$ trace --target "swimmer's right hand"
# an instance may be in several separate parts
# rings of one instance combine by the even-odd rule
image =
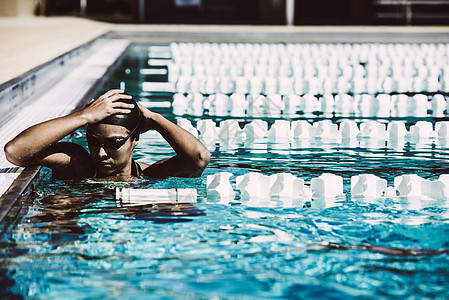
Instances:
[[[121,102],[116,100],[125,99],[129,99],[133,98],[129,95],[123,94],[125,92],[122,90],[113,89],[105,93],[95,100],[91,100],[86,106],[80,113],[86,120],[86,124],[91,124],[96,123],[112,115],[120,113],[125,114],[130,113],[134,105]]]

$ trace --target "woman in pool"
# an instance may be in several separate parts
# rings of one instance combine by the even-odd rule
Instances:
[[[94,177],[98,178],[109,177],[110,179],[121,180],[134,176],[165,177],[169,176],[186,177],[199,177],[210,161],[210,152],[193,135],[158,114],[153,112],[138,104],[128,95],[121,90],[111,90],[100,96],[97,100],[93,100],[83,109],[66,116],[50,120],[33,126],[25,130],[5,145],[6,158],[12,163],[19,166],[29,166],[41,164],[52,169],[54,178],[65,179],[74,179]],[[174,157],[161,160],[150,165],[140,162],[135,162],[132,158],[134,149],[138,142],[140,132],[145,132],[151,129],[155,129],[163,136],[172,147],[176,153]],[[87,138],[90,154],[82,146],[72,143],[58,141],[87,123]]]

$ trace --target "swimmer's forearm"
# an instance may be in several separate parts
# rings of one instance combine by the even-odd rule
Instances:
[[[153,113],[151,117],[153,124],[153,128],[161,134],[167,141],[178,155],[185,158],[189,158],[201,167],[206,166],[209,162],[210,158],[210,154],[206,147],[194,136],[189,132],[168,120],[159,114]]]
[[[84,116],[82,111],[79,111],[66,116],[50,120],[33,126],[27,129],[22,132],[12,140],[5,145],[5,152],[6,158],[15,165],[24,166],[32,165],[38,163],[38,158],[40,154],[51,146],[83,125],[87,124],[88,119]]]
[[[67,116],[50,120],[28,128],[11,141],[5,145],[5,150],[6,158],[12,163],[21,166],[26,166],[40,163],[41,157],[44,151],[72,132],[84,125],[98,122],[111,115],[118,113],[129,113],[131,108],[135,105],[121,102],[116,100],[132,98],[131,96],[123,94],[123,90],[110,90],[102,95],[97,99],[92,101],[84,108]]]

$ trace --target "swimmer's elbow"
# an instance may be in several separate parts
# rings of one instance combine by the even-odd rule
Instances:
[[[199,177],[203,172],[205,168],[206,168],[210,161],[211,155],[207,148],[205,148],[198,152],[198,154],[196,163],[199,171]]]
[[[20,149],[17,149],[14,142],[12,140],[5,145],[4,150],[5,156],[8,161],[13,164],[19,166],[24,167],[26,166],[25,161],[22,160],[20,155],[17,154],[20,152]]]
[[[202,152],[201,150],[200,158],[202,162],[202,164],[204,165],[204,169],[208,165],[210,161],[211,155],[208,149],[205,148]]]

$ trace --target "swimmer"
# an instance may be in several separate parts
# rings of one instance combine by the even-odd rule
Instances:
[[[199,177],[210,161],[210,153],[200,141],[187,131],[168,120],[161,115],[151,111],[134,101],[131,96],[126,94],[121,90],[110,90],[95,100],[91,100],[83,109],[63,117],[53,119],[33,126],[25,130],[5,145],[5,157],[13,164],[24,167],[36,165],[41,165],[51,168],[54,177],[58,179],[107,178],[113,180],[124,180],[141,175],[158,178],[173,176],[178,177]],[[133,152],[138,142],[140,133],[153,129],[160,133],[171,146],[176,153],[173,157],[158,161],[150,165],[142,162],[137,162],[132,159]],[[87,124],[87,141],[90,153],[78,144],[59,141],[64,137]]]

